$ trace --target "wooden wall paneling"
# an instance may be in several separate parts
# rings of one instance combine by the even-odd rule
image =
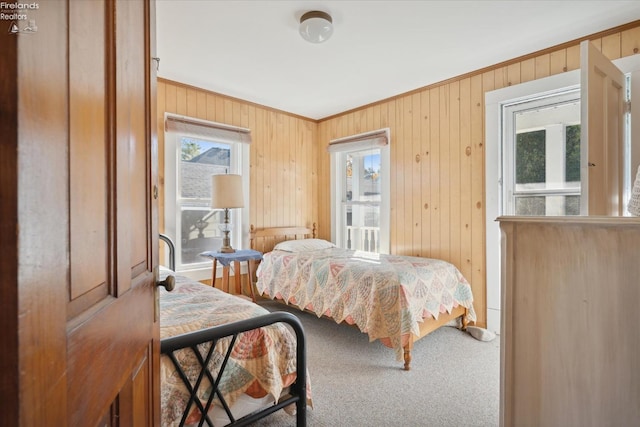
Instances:
[[[429,160],[430,182],[430,195],[429,208],[431,217],[430,246],[431,256],[435,258],[439,257],[441,253],[441,238],[440,234],[441,222],[440,193],[441,193],[440,176],[440,89],[436,87],[429,90],[429,97],[430,103],[429,107],[430,115],[430,151]]]
[[[509,86],[518,84],[521,82],[520,69],[520,63],[515,63],[508,66],[507,67],[507,85]]]
[[[293,185],[292,185],[295,203],[295,208],[292,214],[292,220],[298,222],[302,219],[308,217],[307,215],[303,215],[303,210],[307,211],[307,207],[304,204],[303,194],[301,194],[302,184],[311,173],[311,171],[306,175],[299,167],[298,158],[301,162],[306,159],[310,151],[310,147],[305,146],[303,137],[304,133],[303,125],[297,121],[292,121],[292,133],[294,137],[292,141],[292,153],[290,156],[290,162],[294,179]]]
[[[312,226],[314,222],[317,224],[319,219],[319,208],[320,204],[318,202],[320,196],[319,191],[320,186],[319,175],[319,165],[317,159],[322,158],[326,155],[325,143],[317,144],[319,124],[313,123],[307,123],[307,145],[311,145],[311,152],[308,158],[308,162],[313,172],[311,178],[308,183],[311,187],[311,211],[307,221]],[[325,207],[329,205],[321,205]],[[327,141],[325,139],[320,141]],[[305,192],[309,192],[307,189]]]
[[[494,69],[495,87],[498,88],[502,88],[508,86],[509,84],[508,67],[504,66],[502,67]]]
[[[186,88],[186,115],[190,117],[201,119],[204,118],[199,115],[197,100],[197,91],[192,88]]]
[[[216,107],[216,98],[214,95],[207,93],[206,96],[206,120],[211,121],[215,121]]]
[[[395,254],[402,254],[404,249],[403,241],[404,237],[403,230],[398,223],[404,221],[404,200],[402,192],[404,191],[404,170],[401,165],[404,147],[404,103],[403,99],[398,99],[395,104],[394,113],[395,145],[391,152],[391,187],[392,191],[391,198],[391,228],[390,232],[392,236],[390,251]]]
[[[520,74],[521,78],[521,82],[526,82],[531,81],[535,79],[535,59],[530,58],[521,62],[521,70]],[[493,87],[491,90],[497,89],[497,87]]]
[[[370,108],[371,114],[371,119],[370,117],[371,123],[371,128],[374,129],[381,129],[383,128],[381,118],[381,112],[382,108],[381,104],[377,104]]]
[[[421,256],[423,250],[422,239],[422,229],[423,225],[421,220],[422,194],[422,188],[425,184],[421,178],[421,166],[422,162],[421,147],[422,114],[421,109],[421,92],[416,92],[411,96],[412,104],[412,157],[411,161],[412,169],[412,175],[411,179],[412,185],[412,193],[411,197],[412,215],[411,230],[413,242],[412,243],[412,255]]]
[[[535,57],[535,79],[538,79],[546,77],[550,75],[550,54],[546,54]]]
[[[566,71],[566,49],[560,49],[549,54],[550,64],[550,75],[558,74]]]
[[[176,108],[175,113],[182,115],[187,115],[187,88],[179,86],[176,89]]]
[[[615,33],[610,35],[609,35],[602,38],[602,51],[608,59],[613,60],[617,59],[621,57],[621,33]]]
[[[221,123],[225,123],[224,110],[224,105],[225,98],[221,96],[217,96],[215,100],[215,115],[213,121]]]
[[[263,222],[265,225],[270,224],[278,225],[275,216],[272,211],[271,201],[274,194],[272,182],[275,173],[274,166],[277,165],[276,160],[273,155],[273,150],[272,148],[275,144],[273,140],[276,131],[275,126],[275,112],[269,110],[265,115],[265,126],[266,132],[263,143],[265,153],[263,166],[265,170],[262,188],[264,203],[264,210],[261,214],[263,217]]]
[[[451,168],[449,147],[450,141],[450,93],[451,89],[449,84],[440,86],[440,137],[439,141],[440,149],[440,185],[442,190],[440,193],[440,248],[439,257],[445,260],[450,260],[451,252],[451,238],[450,234],[451,226],[450,194],[451,188]]]
[[[473,257],[473,250],[471,234],[472,196],[472,186],[471,171],[472,161],[471,118],[471,78],[466,78],[460,82],[460,93],[459,97],[460,111],[460,203],[460,263],[458,267],[466,279],[471,281],[471,260]]]
[[[621,56],[624,57],[636,54],[640,51],[640,26],[626,30],[621,33]]]
[[[289,116],[287,116],[288,120],[289,136],[287,163],[289,180],[284,182],[288,185],[288,190],[290,195],[290,199],[292,206],[290,206],[288,214],[288,221],[291,223],[297,223],[298,219],[298,201],[296,188],[298,180],[298,177],[296,173],[296,153],[298,153],[297,146],[298,135],[296,121]]]
[[[413,232],[412,209],[413,190],[417,184],[412,181],[412,167],[414,160],[412,150],[412,128],[413,116],[411,95],[407,95],[402,100],[402,114],[404,133],[403,138],[401,142],[402,146],[399,166],[402,170],[403,183],[398,182],[397,189],[402,198],[401,204],[402,208],[402,214],[398,217],[402,222],[398,234],[403,236],[400,242],[400,254],[412,255],[412,236]]]
[[[566,48],[566,71],[576,70],[580,68],[580,52],[579,45],[569,46],[571,47]]]
[[[265,146],[266,112],[262,109],[256,109],[256,124],[255,131],[252,131],[252,139],[251,162],[255,167],[252,171],[251,182],[251,191],[255,191],[256,202],[252,209],[252,223],[255,227],[264,228],[264,218],[263,213],[265,209],[264,192],[265,172]]]
[[[412,230],[413,226],[412,221],[412,190],[415,185],[412,181],[412,165],[413,161],[412,154],[412,111],[411,94],[402,98],[402,125],[404,130],[404,134],[401,143],[401,153],[398,166],[402,169],[402,174],[404,181],[402,185],[398,182],[398,190],[402,198],[400,203],[402,207],[402,212],[399,218],[401,223],[397,233],[402,237],[399,242],[399,253],[409,255],[412,253]]]
[[[252,135],[252,142],[249,148],[250,155],[249,164],[249,194],[244,196],[249,200],[249,225],[255,224],[257,210],[256,209],[257,198],[258,196],[255,176],[257,172],[256,169],[256,162],[257,154],[256,145],[253,141],[255,137],[254,131],[257,125],[256,120],[256,111],[255,107],[251,106],[247,109],[246,123],[245,127],[252,130],[251,135]]]
[[[197,117],[207,121],[208,114],[207,101],[207,94],[200,91],[196,91],[196,110],[198,115]]]
[[[471,101],[471,116],[470,120],[471,144],[471,163],[470,167],[471,177],[471,207],[472,211],[471,222],[471,249],[472,253],[471,266],[471,274],[467,278],[470,282],[474,296],[474,304],[480,325],[486,325],[486,309],[485,226],[486,222],[485,213],[485,136],[484,92],[482,75],[476,75],[471,78],[471,87],[470,91]]]
[[[295,130],[295,125],[290,117],[291,116],[284,116],[284,122],[286,138],[286,147],[284,147],[285,155],[285,161],[283,165],[285,169],[283,175],[284,183],[285,209],[284,219],[286,224],[291,224],[297,222],[296,213],[296,195],[295,186],[296,182],[295,167],[295,162],[294,157],[296,152],[295,145],[295,139],[296,135]]]
[[[285,226],[287,225],[288,218],[285,214],[289,207],[284,205],[289,203],[290,194],[287,194],[286,190],[288,170],[287,165],[288,152],[287,147],[289,137],[287,119],[280,114],[276,112],[277,125],[275,142],[274,147],[276,151],[277,161],[277,176],[275,189],[275,194],[285,196],[285,200],[276,205],[277,219],[278,225]]]
[[[390,128],[390,112],[389,114],[391,102],[387,102],[380,105],[380,123],[379,127],[382,128]]]
[[[366,123],[367,115],[367,109],[363,109],[355,112],[354,115],[354,134],[364,133],[367,129],[367,121]]]
[[[390,198],[390,224],[389,247],[390,253],[395,253],[397,236],[397,228],[396,224],[397,220],[397,211],[396,207],[398,200],[398,196],[396,193],[396,185],[397,177],[395,167],[395,163],[397,158],[398,146],[400,144],[401,138],[399,134],[397,123],[396,101],[395,99],[386,104],[387,108],[387,119],[391,134],[390,151],[391,166],[390,177],[390,187],[391,191]]]
[[[329,140],[329,130],[333,121],[328,122],[326,121],[318,124],[317,139],[314,144],[314,149],[317,153],[317,163],[318,167],[317,174],[317,185],[315,191],[317,191],[317,206],[330,206],[331,202],[330,197],[330,184],[322,185],[319,183],[330,183],[329,162],[329,156],[325,148]],[[317,210],[317,216],[313,217],[317,223],[318,229],[318,237],[323,239],[330,240],[330,209],[325,209],[313,208]]]
[[[430,172],[431,150],[430,146],[431,140],[430,136],[431,131],[430,126],[431,122],[430,111],[430,90],[425,90],[420,92],[420,115],[419,119],[420,125],[420,135],[421,135],[419,147],[420,159],[420,178],[419,182],[421,183],[420,214],[419,219],[421,223],[421,254],[425,257],[431,257],[431,187]]]
[[[449,141],[450,171],[450,216],[450,220],[449,231],[451,243],[449,261],[459,268],[461,267],[461,262],[460,258],[461,252],[460,246],[461,242],[461,193],[461,162],[462,150],[460,138],[460,81],[455,81],[450,84],[450,118],[449,129],[450,137]]]

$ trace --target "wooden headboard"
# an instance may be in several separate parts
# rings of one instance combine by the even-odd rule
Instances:
[[[316,223],[313,223],[312,228],[306,227],[299,227],[295,226],[289,227],[275,227],[258,229],[251,225],[250,230],[250,248],[264,253],[271,251],[276,244],[282,241],[316,237],[317,233]]]

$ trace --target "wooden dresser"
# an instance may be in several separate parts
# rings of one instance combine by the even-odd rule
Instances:
[[[500,426],[640,426],[640,218],[606,217],[499,217],[502,235],[501,274],[502,280]]]

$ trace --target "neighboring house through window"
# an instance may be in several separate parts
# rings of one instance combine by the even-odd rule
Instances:
[[[230,234],[232,247],[239,248],[246,247],[246,237],[248,233],[248,188],[249,184],[248,161],[250,136],[248,129],[233,127],[217,123],[168,114],[165,119],[165,215],[164,232],[174,240],[176,247],[176,271],[198,280],[211,278],[211,261],[199,256],[200,252],[220,249],[223,235],[219,226],[224,220],[224,210],[210,208],[211,194],[211,175],[229,173],[243,175],[245,209],[230,209],[231,221],[233,228]]]
[[[332,241],[339,247],[376,253],[389,253],[390,219],[390,185],[389,168],[390,162],[389,133],[387,129],[348,137],[331,141],[328,148],[331,158]]]

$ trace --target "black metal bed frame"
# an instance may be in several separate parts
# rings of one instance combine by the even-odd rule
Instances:
[[[279,410],[292,404],[296,404],[296,427],[306,427],[306,408],[307,404],[306,393],[306,344],[303,326],[298,318],[289,312],[279,311],[259,316],[162,339],[160,351],[170,358],[189,393],[190,397],[184,410],[180,425],[182,427],[193,405],[197,407],[200,413],[199,427],[205,425],[215,427],[208,414],[212,406],[213,398],[217,396],[230,421],[227,426],[246,426]],[[274,404],[253,412],[237,419],[233,416],[227,403],[218,389],[219,383],[231,354],[239,334],[276,323],[285,323],[291,326],[296,336],[297,343],[296,350],[296,380],[289,388],[288,394],[280,399]],[[192,384],[185,374],[174,353],[184,349],[189,349],[193,352],[201,367],[197,380]],[[215,349],[216,344],[221,338],[232,337],[217,375],[209,371],[208,366]],[[204,406],[196,395],[206,376],[213,390]],[[169,244],[171,256],[174,250],[173,242],[166,236],[160,234],[160,238]],[[200,352],[198,345],[210,342],[211,344],[205,355]]]

